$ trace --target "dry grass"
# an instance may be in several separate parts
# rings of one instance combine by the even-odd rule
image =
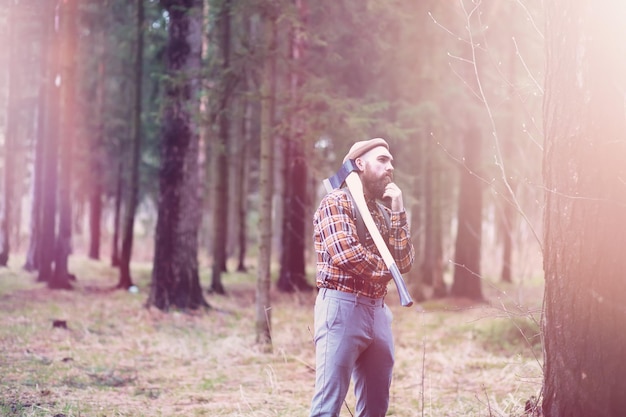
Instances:
[[[0,374],[0,415],[14,416],[306,416],[313,387],[314,350],[311,339],[313,294],[272,294],[273,353],[264,353],[254,344],[254,276],[230,274],[224,277],[229,297],[207,296],[214,309],[206,313],[163,312],[144,308],[149,277],[149,265],[135,265],[134,275],[140,294],[109,290],[118,281],[116,272],[104,264],[80,258],[72,260],[72,269],[79,277],[75,291],[51,291],[19,268],[19,260],[9,269],[0,270]],[[500,291],[486,287],[493,305],[473,305],[453,300],[433,302],[408,309],[398,306],[393,293],[388,297],[395,316],[396,360],[389,416],[522,416],[526,399],[539,393],[541,382],[541,349],[536,336],[537,329],[528,312],[540,305],[541,287],[525,289],[524,298],[532,304],[522,307]],[[352,416],[354,399],[350,393],[341,416]],[[53,320],[66,320],[68,329],[53,327]],[[510,287],[516,299],[522,289]]]

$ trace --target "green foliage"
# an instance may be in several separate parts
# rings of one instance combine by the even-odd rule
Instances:
[[[75,174],[78,199],[84,199],[95,181],[101,181],[107,196],[115,195],[119,174],[127,181],[132,125],[130,116],[132,102],[134,50],[136,41],[135,8],[134,3],[120,0],[95,1],[89,0],[80,3],[80,33],[78,58],[81,83],[78,90],[78,99],[80,114],[78,132],[77,163],[75,167]],[[161,76],[163,72],[162,54],[167,32],[165,17],[156,2],[146,2],[144,36],[144,73],[142,125],[142,152],[140,167],[140,195],[153,194],[157,191],[154,180],[158,159],[159,112]],[[94,168],[100,175],[93,176]]]

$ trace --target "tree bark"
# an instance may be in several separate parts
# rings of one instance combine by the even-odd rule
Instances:
[[[622,86],[626,85],[626,54],[622,3],[608,1],[586,0],[577,2],[561,1],[547,2],[546,29],[547,60],[544,105],[544,177],[545,193],[544,229],[545,313],[543,323],[545,357],[543,410],[546,417],[576,416],[606,417],[626,415],[626,363],[624,359],[626,352],[626,316],[624,312],[626,257],[623,252],[626,245],[626,189],[624,181],[626,177],[626,119]]]
[[[179,0],[162,2],[170,16],[166,54],[166,66],[169,79],[165,91],[166,96],[163,118],[161,164],[159,174],[160,194],[155,242],[155,250],[150,294],[147,303],[163,310],[176,309],[196,309],[208,305],[203,296],[200,285],[198,267],[198,232],[200,221],[200,209],[198,191],[198,159],[199,137],[195,120],[199,106],[199,78],[201,61],[202,27],[202,0]]]

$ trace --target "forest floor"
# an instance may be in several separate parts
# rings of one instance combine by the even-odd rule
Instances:
[[[314,349],[312,341],[314,293],[286,294],[273,292],[271,313],[273,352],[265,353],[255,343],[255,274],[224,274],[223,280],[228,296],[206,295],[213,309],[205,312],[166,312],[145,308],[150,276],[150,264],[134,264],[133,275],[140,292],[135,294],[111,289],[117,282],[117,272],[106,263],[72,257],[70,267],[78,278],[73,291],[47,289],[34,275],[22,271],[19,259],[0,272],[0,416],[167,416],[307,416],[314,383]],[[485,281],[482,288],[489,302],[481,305],[453,299],[430,301],[405,309],[398,304],[392,282],[387,300],[394,314],[396,357],[388,416],[406,417],[481,416],[523,417],[526,401],[540,395],[542,380],[541,344],[538,327],[543,288],[539,278],[536,284],[497,286]],[[350,392],[340,416],[354,415],[354,396]],[[203,288],[208,287],[208,270],[203,272]]]

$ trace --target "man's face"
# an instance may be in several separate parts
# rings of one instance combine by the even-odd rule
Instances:
[[[360,176],[362,181],[365,193],[371,198],[382,199],[383,194],[387,185],[393,181],[393,172],[394,168],[392,164],[393,158],[389,151],[385,147],[379,146],[369,151],[357,159],[357,165],[362,171]],[[359,158],[361,161],[359,164]]]

